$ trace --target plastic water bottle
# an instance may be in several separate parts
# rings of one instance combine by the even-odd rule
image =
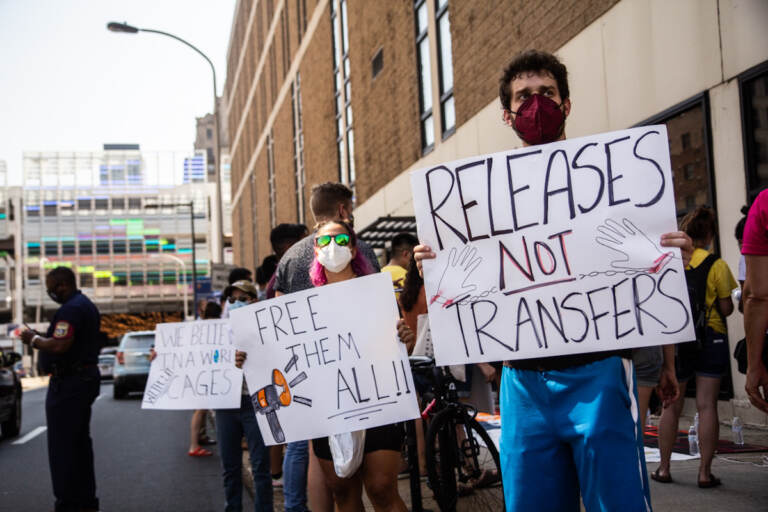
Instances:
[[[688,433],[689,451],[690,455],[695,456],[699,456],[699,445],[697,432],[695,424],[691,424]]]
[[[742,420],[738,417],[734,417],[732,423],[733,443],[738,446],[744,446],[743,425]]]

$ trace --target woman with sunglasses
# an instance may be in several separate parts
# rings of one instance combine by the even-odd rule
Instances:
[[[361,488],[365,486],[366,492],[376,511],[408,510],[398,493],[397,480],[401,459],[400,451],[404,432],[401,424],[392,424],[366,430],[363,461],[357,472],[350,478],[341,478],[336,475],[327,437],[313,440],[314,453],[319,459],[326,485],[331,491],[339,511],[358,511],[363,509]],[[339,221],[329,221],[319,225],[315,235],[315,259],[310,269],[310,278],[315,286],[335,283],[372,273],[373,269],[367,259],[357,250],[355,233],[347,223]],[[398,331],[403,342],[413,341],[412,332],[403,330],[404,322],[400,321]]]
[[[357,472],[350,478],[341,478],[336,475],[327,437],[312,440],[313,453],[319,461],[322,477],[333,495],[338,512],[363,510],[362,487],[365,486],[367,496],[377,511],[407,511],[406,506],[398,494],[397,481],[401,458],[400,452],[404,436],[402,425],[392,424],[366,430],[363,461]],[[340,282],[375,272],[372,265],[358,249],[356,236],[350,225],[345,222],[333,220],[320,223],[314,235],[314,258],[309,273],[313,286],[319,286]],[[415,343],[415,335],[401,319],[398,323],[398,337],[407,346]],[[238,351],[236,355],[236,364],[241,367],[248,354]],[[309,479],[313,479],[315,475],[310,464]]]

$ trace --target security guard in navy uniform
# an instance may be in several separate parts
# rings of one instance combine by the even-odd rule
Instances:
[[[39,350],[40,367],[43,372],[51,375],[46,400],[47,431],[49,462],[57,512],[82,512],[99,510],[99,503],[96,494],[92,442],[90,435],[91,407],[100,390],[100,376],[97,365],[98,359],[98,336],[100,325],[100,316],[97,308],[76,286],[75,275],[70,268],[58,267],[47,273],[46,286],[49,297],[62,306],[56,312],[45,336],[30,330],[22,332],[22,341]]]

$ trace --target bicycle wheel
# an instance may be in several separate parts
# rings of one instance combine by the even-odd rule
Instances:
[[[447,409],[437,414],[431,423],[426,436],[426,458],[429,482],[438,504],[443,512],[454,512],[460,495],[468,510],[475,512],[504,510],[504,500],[498,452],[493,442],[485,430],[476,420],[458,410]]]
[[[469,505],[467,510],[480,511],[504,511],[505,507],[500,465],[498,451],[486,430],[474,419],[467,415],[465,424],[459,427],[464,430],[466,436],[461,445],[458,481],[472,484],[473,492],[461,500]]]
[[[458,447],[456,441],[455,419],[456,413],[451,409],[445,409],[437,414],[431,421],[425,439],[425,454],[428,476],[428,481],[441,512],[455,512],[458,497],[456,468],[458,463]]]

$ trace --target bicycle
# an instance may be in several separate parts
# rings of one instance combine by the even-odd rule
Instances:
[[[454,379],[448,371],[436,366],[432,358],[413,355],[410,359],[413,374],[424,376],[430,384],[430,390],[422,397],[427,404],[421,416],[430,423],[425,437],[426,449],[426,461],[429,485],[441,510],[445,512],[455,512],[459,496],[465,497],[473,512],[504,510],[504,497],[498,451],[487,432],[475,419],[477,412],[472,406],[459,402]]]

